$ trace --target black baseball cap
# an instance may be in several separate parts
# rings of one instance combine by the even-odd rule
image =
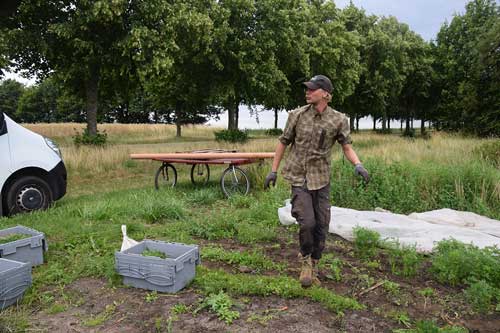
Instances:
[[[332,84],[330,80],[327,76],[321,75],[315,75],[308,81],[307,82],[303,82],[303,85],[310,89],[315,90],[320,88],[331,94],[333,89]]]

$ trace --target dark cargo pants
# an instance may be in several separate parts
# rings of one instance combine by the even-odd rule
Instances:
[[[330,221],[330,183],[328,185],[318,190],[309,190],[305,187],[292,186],[292,197],[291,201],[292,207],[291,213],[300,225],[299,237],[300,247],[300,251],[303,256],[310,255],[314,259],[320,259],[325,246],[325,241]]]

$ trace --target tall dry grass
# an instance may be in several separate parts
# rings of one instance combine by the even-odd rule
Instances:
[[[169,125],[123,124],[100,124],[99,129],[107,132],[110,144],[104,147],[78,147],[73,144],[71,137],[75,132],[74,128],[82,131],[84,124],[34,124],[27,127],[45,136],[59,138],[58,142],[62,142],[63,157],[69,172],[69,193],[92,193],[97,185],[109,191],[117,186],[125,188],[133,184],[149,186],[159,162],[145,161],[133,161],[128,158],[131,153],[178,152],[203,149],[233,149],[244,152],[273,152],[278,141],[276,137],[256,138],[244,144],[234,144],[215,142],[213,132],[218,129],[201,125],[183,127],[183,138],[176,138],[175,126]],[[383,135],[370,132],[352,134],[354,147],[362,161],[374,159],[385,164],[407,162],[417,165],[440,165],[446,168],[450,166],[462,167],[475,163],[479,173],[496,174],[487,163],[478,163],[478,156],[473,153],[474,149],[488,140],[441,133],[434,133],[429,140],[410,140],[397,135]],[[493,180],[493,195],[489,189],[480,195],[485,197],[491,195],[500,199],[500,171],[497,171],[498,181]],[[455,182],[456,194],[461,195],[465,180],[457,178]],[[340,147],[336,145],[331,159],[337,160],[343,157]],[[189,177],[189,168],[178,165],[179,175]],[[268,170],[269,165],[259,168],[259,177]],[[223,168],[214,166],[214,172]]]
[[[176,126],[164,124],[98,124],[98,130],[107,134],[109,142],[114,143],[126,143],[149,142],[153,143],[175,138],[176,134]],[[55,123],[53,124],[41,123],[35,124],[22,124],[27,128],[46,137],[52,138],[65,145],[70,145],[72,136],[84,131],[86,125],[81,123]],[[182,136],[191,139],[214,139],[213,131],[220,130],[220,128],[204,125],[186,125],[182,127]]]

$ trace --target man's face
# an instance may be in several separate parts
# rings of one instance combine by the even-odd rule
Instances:
[[[306,102],[309,104],[315,104],[322,100],[323,96],[327,93],[322,89],[320,88],[318,89],[311,89],[307,88],[305,92]]]

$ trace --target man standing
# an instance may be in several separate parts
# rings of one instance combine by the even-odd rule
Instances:
[[[290,183],[292,195],[291,201],[292,207],[292,215],[298,222],[300,226],[299,237],[302,268],[300,275],[300,281],[303,287],[309,287],[312,283],[319,284],[319,280],[317,276],[317,265],[325,245],[326,234],[330,220],[330,184],[331,150],[336,141],[341,145],[345,156],[355,167],[355,175],[361,175],[367,183],[369,176],[351,145],[350,132],[348,118],[343,114],[333,109],[327,105],[331,101],[332,85],[328,77],[321,75],[316,75],[307,82],[303,83],[306,88],[306,97],[307,105],[290,112],[284,132],[280,137],[276,149],[271,171],[266,178],[264,186],[267,190],[270,184],[276,185],[277,171],[286,148],[291,143],[291,149],[282,172],[284,178]]]

